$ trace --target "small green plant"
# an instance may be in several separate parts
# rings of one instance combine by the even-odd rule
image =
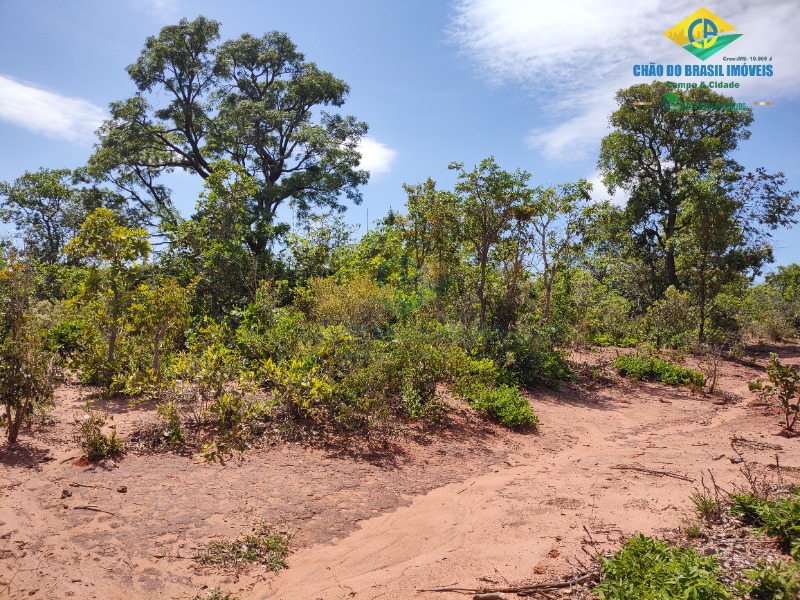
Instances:
[[[696,490],[690,494],[690,499],[694,505],[701,519],[707,522],[719,522],[727,504],[727,494],[723,494],[716,482],[713,474],[709,470],[709,474],[711,481],[711,486],[706,486],[705,478],[701,473],[701,489]]]
[[[44,344],[48,351],[56,355],[63,360],[67,359],[84,348],[84,340],[86,336],[86,323],[79,319],[62,321],[57,323],[44,334]]]
[[[696,389],[702,389],[705,383],[703,375],[698,371],[682,367],[654,356],[638,357],[631,355],[622,355],[614,359],[613,364],[619,371],[621,375],[626,376],[636,381],[644,380],[651,381],[657,381],[668,385],[683,386],[690,386]]]
[[[751,392],[758,393],[762,399],[778,398],[784,419],[784,426],[787,431],[792,431],[800,413],[800,397],[798,393],[800,386],[800,374],[796,365],[783,365],[775,353],[771,353],[767,368],[767,375],[771,384],[764,384],[760,379],[747,384]]]
[[[702,523],[696,522],[686,523],[681,529],[688,539],[695,539],[702,538],[704,534]]]
[[[79,425],[78,438],[79,445],[86,452],[88,460],[93,461],[99,460],[121,454],[124,450],[123,442],[117,437],[115,424],[110,425],[110,434],[104,433],[103,428],[109,420],[114,421],[112,416],[90,409],[88,405],[83,409],[87,415]]]
[[[286,567],[286,562],[289,552],[289,536],[276,530],[274,526],[264,523],[260,523],[254,528],[252,533],[239,537],[234,540],[217,540],[208,545],[195,559],[202,565],[219,567],[226,570],[240,571],[249,565],[255,563],[259,563],[268,571],[277,572]]]
[[[713,496],[707,493],[699,491],[695,491],[690,495],[690,499],[694,505],[701,518],[705,520],[716,520],[719,516],[719,508]]]
[[[602,600],[662,599],[729,600],[734,597],[719,580],[719,564],[715,557],[704,557],[692,548],[670,547],[665,543],[637,533],[611,558],[603,560],[601,571],[602,580],[593,590]]]
[[[171,445],[183,443],[186,438],[181,421],[180,412],[174,401],[171,400],[160,404],[156,408],[158,414],[164,422],[162,431],[162,435],[165,442]]]
[[[513,429],[536,428],[539,424],[538,417],[533,411],[529,403],[521,394],[515,386],[502,385],[494,388],[470,390],[466,398],[472,408],[478,412],[486,415],[504,425]]]
[[[747,579],[738,581],[736,586],[739,593],[752,600],[795,600],[800,597],[800,566],[796,563],[789,563],[779,560],[776,562],[767,564],[760,562],[752,569],[743,572]]]
[[[733,494],[731,498],[733,502],[731,512],[745,523],[759,527],[765,533],[779,537],[783,546],[793,558],[800,561],[800,488],[776,500],[760,498],[749,494]]]

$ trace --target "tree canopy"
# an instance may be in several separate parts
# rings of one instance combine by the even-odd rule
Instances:
[[[92,173],[113,183],[148,212],[154,221],[177,224],[178,216],[171,202],[169,190],[158,180],[160,175],[178,168],[206,179],[212,174],[212,162],[225,159],[242,167],[257,185],[247,204],[249,233],[246,241],[254,255],[261,256],[274,237],[270,230],[279,204],[291,198],[302,215],[313,208],[343,210],[342,195],[357,204],[362,200],[358,187],[368,180],[368,172],[358,169],[360,157],[357,147],[368,126],[354,117],[327,111],[344,105],[350,86],[305,59],[285,33],[273,32],[257,37],[248,34],[220,43],[219,23],[202,16],[163,28],[158,36],[149,36],[137,61],[126,68],[138,91],[133,97],[110,104],[111,118],[101,127],[96,151],[89,163]]]
[[[732,157],[740,142],[749,138],[753,118],[751,110],[707,110],[708,106],[732,105],[733,100],[702,86],[684,91],[667,88],[664,82],[640,84],[619,91],[615,97],[619,107],[609,118],[613,131],[602,140],[598,165],[611,192],[620,187],[631,193],[625,213],[638,242],[663,260],[660,291],[671,285],[681,285],[676,264],[676,246],[673,239],[678,230],[684,197],[679,193],[679,176],[688,168],[702,175],[707,174],[712,165],[725,173],[726,185],[730,192],[739,195],[743,213],[749,213],[745,231],[752,237],[769,237],[769,231],[792,223],[797,210],[797,192],[783,192],[785,181],[782,173],[768,174],[763,168],[748,174]],[[680,110],[674,110],[662,100],[668,92],[679,99]]]

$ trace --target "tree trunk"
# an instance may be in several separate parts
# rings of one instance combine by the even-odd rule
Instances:
[[[704,329],[706,317],[706,302],[707,298],[706,289],[706,281],[705,264],[701,263],[699,271],[698,301],[700,314],[698,339],[701,343],[705,341],[705,333]]]
[[[488,258],[488,252],[482,252],[482,256],[480,258],[480,272],[478,288],[477,292],[480,306],[479,319],[479,329],[482,330],[484,329],[486,313],[485,287],[486,269]]]
[[[677,288],[678,284],[675,261],[674,248],[671,243],[671,239],[675,233],[676,219],[676,211],[669,211],[667,214],[667,220],[664,234],[665,248],[665,270],[667,282],[667,286],[672,285]]]
[[[161,376],[161,366],[160,345],[162,338],[163,334],[160,330],[156,335],[154,341],[153,367],[153,371],[155,378],[156,383],[160,382]]]

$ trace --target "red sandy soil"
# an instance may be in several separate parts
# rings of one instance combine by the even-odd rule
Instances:
[[[718,386],[727,396],[698,394],[683,388],[596,379],[564,385],[558,392],[538,388],[527,395],[542,422],[538,433],[513,433],[457,409],[448,428],[438,431],[411,431],[382,450],[361,449],[345,442],[328,447],[284,443],[253,450],[223,465],[177,454],[126,455],[119,460],[87,465],[74,439],[75,423],[88,391],[75,385],[58,389],[51,424],[23,434],[16,448],[0,450],[0,598],[193,599],[216,587],[245,599],[274,600],[394,599],[445,600],[467,597],[462,594],[417,591],[442,586],[473,588],[559,579],[580,569],[595,550],[611,551],[635,531],[658,536],[692,519],[691,493],[699,488],[701,474],[712,471],[718,484],[728,490],[747,485],[731,438],[745,438],[735,446],[748,464],[761,464],[767,473],[778,459],[785,481],[800,482],[800,437],[783,436],[775,408],[762,406],[747,390],[747,381],[764,375],[765,352],[750,360],[727,359],[721,366]],[[288,568],[275,576],[253,568],[235,576],[199,567],[192,558],[209,541],[245,534],[263,520],[293,534]],[[122,437],[155,418],[152,410],[118,401],[107,405]],[[615,351],[574,355],[575,360],[596,365],[608,360]],[[782,345],[778,350],[785,362],[800,364],[799,347]],[[666,472],[662,476],[628,467]]]

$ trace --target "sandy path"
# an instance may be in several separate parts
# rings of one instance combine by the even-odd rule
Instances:
[[[753,405],[745,383],[760,373],[751,366],[730,362],[723,369],[721,387],[748,399],[732,405],[686,391],[647,384],[586,388],[566,386],[559,392],[540,390],[529,398],[543,421],[540,434],[515,434],[459,412],[452,428],[402,441],[382,454],[354,452],[352,448],[306,448],[292,443],[247,454],[243,461],[220,466],[177,455],[130,456],[104,466],[73,465],[79,451],[71,438],[74,413],[83,401],[74,388],[60,388],[56,422],[13,451],[0,452],[0,598],[190,600],[215,586],[243,599],[300,600],[352,598],[443,600],[465,597],[449,593],[417,593],[417,589],[456,584],[469,587],[558,578],[573,571],[577,559],[586,560],[587,527],[600,550],[610,549],[636,530],[651,534],[680,525],[690,514],[689,494],[697,488],[701,471],[710,469],[725,488],[744,483],[730,439],[740,435],[753,442],[739,447],[748,461],[774,465],[776,452],[790,475],[800,473],[800,438],[782,438],[774,413]],[[255,568],[239,577],[198,569],[191,559],[197,547],[221,537],[232,538],[263,519],[295,532],[288,570],[266,577]],[[111,406],[123,436],[142,417],[143,411]],[[611,467],[636,465],[693,477],[695,482]],[[800,360],[795,350],[789,361]]]
[[[691,504],[687,497],[699,484],[611,467],[638,465],[697,478],[703,470],[712,469],[719,483],[727,487],[742,481],[739,466],[732,463],[731,436],[752,428],[756,414],[745,406],[723,407],[687,393],[642,384],[621,395],[599,393],[594,404],[568,402],[553,393],[533,401],[545,425],[540,436],[529,438],[493,472],[439,488],[415,499],[411,505],[361,523],[361,528],[335,545],[318,545],[295,554],[288,570],[272,582],[255,588],[253,597],[287,600],[357,598],[384,600],[410,598],[465,598],[454,593],[415,593],[419,589],[442,586],[482,587],[493,581],[499,583],[552,579],[568,573],[576,558],[587,559],[581,547],[588,540],[584,525],[603,549],[637,530],[649,534],[678,526],[687,518]],[[800,441],[781,439],[781,465],[800,467]],[[750,451],[748,461],[760,458]]]

